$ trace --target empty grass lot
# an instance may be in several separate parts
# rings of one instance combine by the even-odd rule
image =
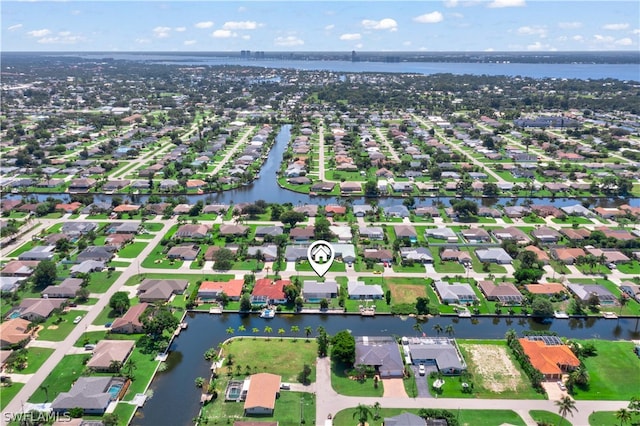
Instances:
[[[562,419],[560,415],[548,411],[540,410],[532,410],[528,412],[534,420],[539,423],[544,423],[552,425],[565,426],[572,426],[572,423],[566,419]]]
[[[297,382],[297,376],[302,371],[304,364],[308,364],[312,370],[310,380],[315,382],[315,361],[317,354],[317,345],[315,340],[306,341],[305,337],[280,339],[277,335],[278,330],[274,329],[271,333],[275,335],[268,338],[257,338],[253,337],[235,338],[224,345],[223,349],[224,357],[228,357],[229,353],[233,355],[233,365],[231,371],[235,375],[237,365],[242,367],[239,377],[245,378],[246,366],[250,366],[250,372],[267,372],[281,376],[283,382]],[[226,362],[221,373],[226,375],[228,370]]]
[[[32,374],[36,372],[40,367],[54,351],[53,349],[45,348],[33,347],[27,348],[27,366],[24,370],[16,371],[16,373],[25,374]]]
[[[37,403],[50,402],[61,392],[67,392],[71,387],[72,383],[76,381],[82,374],[85,369],[84,360],[89,358],[90,354],[85,355],[70,355],[64,356],[60,362],[53,370],[38,389],[34,393],[29,400],[29,402]]]
[[[584,358],[584,363],[590,378],[588,391],[576,388],[574,398],[580,400],[629,400],[632,396],[637,395],[637,380],[640,375],[640,365],[636,356],[633,351],[634,344],[630,342],[625,342],[594,340],[578,341],[583,344],[587,342],[593,343],[597,349],[597,356]]]
[[[134,242],[128,244],[121,249],[118,253],[118,257],[123,258],[136,258],[148,244],[144,242]]]
[[[53,315],[42,324],[42,329],[38,331],[38,339],[48,341],[63,341],[76,325],[72,323],[77,316],[84,316],[87,311],[71,310],[60,315],[63,321],[57,324],[55,322],[58,317],[57,315]]]

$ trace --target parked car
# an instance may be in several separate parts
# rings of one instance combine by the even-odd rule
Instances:
[[[77,316],[73,321],[74,324],[77,324],[82,320],[82,316]]]
[[[424,365],[422,364],[420,364],[419,367],[419,374],[420,376],[424,376],[426,374],[426,370]]]
[[[558,381],[557,383],[559,387],[562,391],[566,391],[566,387],[564,383],[562,381]]]
[[[86,344],[84,347],[84,349],[88,351],[91,350],[91,351],[95,349],[95,345],[93,344]]]

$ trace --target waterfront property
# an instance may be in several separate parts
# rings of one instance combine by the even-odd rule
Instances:
[[[403,348],[410,358],[413,365],[435,365],[440,373],[447,375],[455,375],[459,374],[466,369],[466,364],[456,344],[455,339],[443,338],[409,337],[402,340]]]
[[[528,336],[519,340],[524,352],[529,359],[534,368],[541,372],[546,380],[554,380],[561,379],[562,375],[575,369],[580,366],[580,360],[574,355],[573,351],[558,338],[554,336]]]
[[[62,392],[54,399],[51,405],[52,410],[57,413],[61,413],[68,412],[75,408],[81,408],[84,414],[93,415],[100,415],[104,413],[111,402],[117,400],[123,387],[126,385],[126,379],[118,377],[79,377],[68,392]]]
[[[247,416],[258,415],[272,415],[274,411],[276,399],[279,393],[281,381],[280,376],[268,373],[260,373],[249,376],[248,380],[249,382],[244,405],[244,411]]]
[[[377,336],[356,336],[356,350],[354,366],[362,366],[373,367],[381,378],[399,378],[404,376],[404,364],[400,353],[398,344],[393,337]]]

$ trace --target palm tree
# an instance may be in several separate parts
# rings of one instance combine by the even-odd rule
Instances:
[[[439,324],[435,324],[433,327],[433,328],[436,332],[438,336],[443,331],[443,327]]]
[[[374,419],[379,419],[380,415],[379,414],[380,408],[381,410],[381,406],[380,402],[376,402],[373,406],[374,410]]]
[[[305,328],[305,332],[307,343],[309,340],[309,336],[311,335],[312,331],[312,327],[310,326],[306,326]]]
[[[620,424],[621,426],[625,423],[630,422],[632,418],[631,413],[628,409],[624,408],[620,408],[615,414],[616,418],[620,420]]]
[[[246,331],[246,327],[243,325],[239,325],[237,331],[240,333],[244,333]],[[241,338],[242,340],[242,337]]]
[[[229,327],[226,329],[226,333],[230,335],[234,334],[235,331],[233,327]]]
[[[618,298],[618,302],[620,306],[619,314],[621,314],[621,312],[624,307],[628,302],[628,298],[626,294],[623,293],[622,292]]]
[[[256,334],[260,332],[259,328],[255,327],[252,328],[252,333]],[[255,337],[254,335],[254,339],[255,341]]]
[[[278,331],[279,337],[280,335],[280,339],[282,342],[282,337],[283,337],[285,333],[285,329],[283,328],[279,328]]]
[[[558,405],[558,411],[562,419],[565,419],[566,415],[570,413],[573,418],[573,412],[578,410],[575,406],[575,401],[571,397],[567,396],[563,396],[560,400],[554,402],[557,407]]]
[[[369,407],[363,404],[359,404],[356,408],[356,410],[353,414],[353,419],[357,418],[359,422],[359,425],[364,426],[367,422],[367,421],[372,415],[371,411]]]
[[[455,333],[455,332],[454,328],[452,324],[450,324],[446,326],[444,330],[449,336],[453,336]]]
[[[299,326],[295,325],[294,325],[292,326],[291,327],[291,333],[297,335],[297,332],[298,334],[300,330]],[[294,342],[296,339],[298,338],[294,338]]]
[[[422,325],[420,322],[416,321],[416,323],[412,326],[413,330],[415,330],[416,331],[418,335],[423,334],[423,330]]]
[[[273,332],[273,331],[272,327],[268,326],[267,325],[264,329],[264,333],[267,334],[267,340],[269,340],[269,334]]]

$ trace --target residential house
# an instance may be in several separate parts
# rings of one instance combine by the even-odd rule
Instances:
[[[403,347],[407,348],[413,365],[435,365],[440,373],[446,375],[458,375],[467,369],[466,364],[461,354],[458,349],[454,339],[442,338],[415,337],[403,339]]]
[[[203,224],[185,224],[180,226],[174,235],[175,237],[184,238],[188,238],[199,239],[206,238],[210,233],[211,229],[209,225]]]
[[[188,280],[162,279],[150,279],[146,278],[138,287],[138,294],[140,302],[147,302],[151,303],[158,302],[167,302],[171,296],[175,294],[183,294],[188,285]]]
[[[627,212],[623,210],[618,208],[597,207],[593,209],[597,214],[599,216],[605,219],[616,219],[627,214]]]
[[[324,299],[329,300],[338,296],[338,285],[336,281],[328,280],[324,282],[320,282],[309,280],[304,280],[302,288],[302,296],[306,302],[313,303],[317,303]]]
[[[581,241],[590,236],[591,232],[590,230],[583,228],[568,228],[564,227],[566,228],[561,228],[559,232],[563,235],[568,239],[572,241]]]
[[[284,291],[284,287],[291,284],[291,281],[287,280],[274,280],[266,278],[256,280],[251,296],[251,304],[284,304],[287,300]]]
[[[350,181],[340,182],[340,192],[344,194],[345,193],[351,193],[362,192],[362,187],[361,183],[357,182]]]
[[[470,254],[466,251],[462,251],[457,249],[445,249],[440,253],[440,257],[442,261],[456,261],[462,264],[469,265],[473,262]]]
[[[588,253],[596,257],[604,259],[606,263],[611,263],[616,264],[621,263],[628,262],[632,260],[620,251],[615,249],[605,249],[593,248],[587,247],[586,250]]]
[[[414,247],[416,248],[408,247],[400,247],[400,253],[402,260],[410,260],[416,262],[425,264],[428,263],[430,264],[433,263],[433,257],[430,250],[424,247]]]
[[[600,231],[607,237],[615,239],[619,241],[629,241],[639,238],[633,234],[625,229],[617,229],[609,228],[605,226],[595,228],[595,230]]]
[[[292,240],[296,242],[307,242],[314,238],[315,232],[315,226],[308,226],[304,228],[294,228],[290,230],[289,235]]]
[[[41,293],[42,297],[47,298],[66,298],[68,299],[76,297],[76,293],[81,287],[83,280],[76,278],[67,278],[58,285],[51,285],[45,288]]]
[[[65,234],[69,238],[77,238],[91,231],[95,231],[97,229],[98,223],[81,221],[82,222],[69,222],[67,221],[62,224],[61,233]]]
[[[487,242],[491,241],[490,235],[485,229],[479,228],[470,228],[468,229],[462,229],[461,232],[462,236],[470,243],[480,243]]]
[[[393,262],[393,254],[391,250],[383,249],[364,249],[364,259],[372,259],[378,262]]]
[[[537,260],[545,265],[549,264],[550,260],[550,258],[548,254],[543,250],[533,245],[529,245],[524,248],[524,250],[532,252],[536,255]]]
[[[511,282],[502,282],[494,283],[494,281],[486,280],[478,282],[478,286],[488,301],[498,301],[504,305],[517,305],[521,304],[523,297],[519,290]]]
[[[350,242],[353,237],[351,227],[347,225],[330,225],[329,230],[337,237],[340,242]]]
[[[117,362],[122,367],[135,347],[135,340],[102,340],[97,343],[92,353],[92,356],[89,360],[86,365],[91,370],[102,372],[114,372],[113,363]]]
[[[276,399],[278,397],[281,384],[281,377],[270,373],[260,373],[249,376],[249,383],[244,404],[244,412],[246,416],[257,415],[273,415],[275,408]]]
[[[117,250],[121,249],[123,246],[130,242],[135,238],[135,234],[111,234],[106,237],[105,241],[105,245],[113,247]]]
[[[439,217],[440,213],[437,207],[431,206],[427,206],[425,207],[419,207],[415,209],[414,214],[418,216]]]
[[[201,283],[198,292],[198,298],[204,301],[210,301],[219,299],[223,293],[231,300],[235,301],[239,300],[242,294],[242,290],[244,285],[244,280],[238,279],[234,279],[224,282],[205,281]]]
[[[379,336],[356,336],[356,351],[354,365],[359,366],[374,367],[381,379],[392,378],[400,378],[404,377],[404,363],[397,343],[393,337]]]
[[[288,245],[285,249],[285,260],[288,262],[295,262],[295,261],[307,259],[308,245]]]
[[[107,262],[114,257],[115,247],[107,246],[88,246],[81,252],[77,255],[76,260],[79,263],[89,260],[97,261],[102,262]]]
[[[97,260],[85,260],[78,264],[72,266],[70,270],[70,274],[73,278],[84,274],[88,274],[94,272],[102,271],[105,267],[105,262]]]
[[[346,208],[345,206],[335,205],[327,205],[324,207],[327,218],[328,217],[332,217],[336,215],[346,214]]]
[[[269,245],[255,246],[251,246],[247,247],[247,257],[254,258],[258,257],[258,253],[260,253],[263,260],[267,262],[272,262],[276,260],[278,255],[278,247],[274,244],[267,244]]]
[[[520,218],[528,214],[530,210],[526,207],[522,206],[505,206],[504,209],[505,215],[510,218]]]
[[[123,316],[115,319],[112,323],[110,330],[111,333],[122,334],[137,334],[143,332],[143,324],[140,318],[150,304],[146,303],[140,303],[129,308]]]
[[[564,345],[561,341],[553,339],[547,339],[554,344],[549,345],[543,340],[544,336],[529,336],[526,338],[520,338],[519,341],[524,351],[533,367],[542,373],[546,380],[556,380],[561,379],[563,375],[579,367],[581,362],[574,354],[568,346]]]
[[[335,258],[341,260],[346,263],[351,263],[355,262],[356,258],[355,248],[353,244],[343,243],[334,243],[332,244],[335,254]]]
[[[104,414],[107,408],[112,401],[117,399],[117,395],[115,395],[109,390],[121,388],[124,386],[126,379],[119,377],[79,377],[68,392],[61,392],[53,401],[50,408],[56,413],[68,413],[71,409],[79,408],[83,410],[83,414],[92,415],[100,415]]]
[[[503,248],[499,247],[494,247],[486,249],[476,249],[476,255],[479,261],[483,263],[487,262],[489,263],[504,264],[512,264],[513,259]]]
[[[389,217],[396,217],[405,218],[410,216],[410,213],[407,207],[403,205],[396,205],[392,206],[388,206],[383,209],[385,215]]]
[[[66,301],[65,299],[32,298],[24,298],[17,309],[21,318],[30,321],[35,321],[44,320],[49,317],[54,310],[61,309]]]
[[[561,218],[565,216],[565,213],[557,207],[550,205],[530,205],[530,209],[540,217],[545,218],[551,216],[557,218]]]
[[[373,209],[372,206],[366,204],[364,205],[355,205],[352,207],[354,216],[357,217],[364,217],[368,214],[373,213]]]
[[[256,239],[264,239],[265,236],[275,237],[283,234],[284,230],[282,226],[257,226],[255,235]]]
[[[505,227],[503,228],[494,229],[492,232],[495,237],[502,242],[503,241],[514,241],[520,244],[525,244],[530,242],[530,238],[521,230],[515,227]]]
[[[587,208],[580,204],[576,204],[571,206],[564,206],[560,208],[565,214],[575,216],[592,217],[596,215]]]
[[[236,237],[245,236],[248,234],[249,228],[248,226],[240,225],[233,225],[221,224],[219,231],[220,236],[224,236],[225,237],[229,236]]]
[[[4,276],[0,275],[0,293],[14,293],[19,287],[22,282],[26,280],[26,277],[16,277]]]
[[[27,342],[31,339],[31,332],[29,329],[30,321],[20,318],[14,318],[0,323],[0,349],[6,349],[18,347],[22,347]]]
[[[434,284],[436,291],[442,303],[448,303],[459,304],[472,303],[478,299],[470,285],[466,283],[455,283],[451,284],[447,282],[437,281]]]
[[[191,261],[195,260],[200,252],[200,246],[196,244],[190,244],[186,243],[188,244],[183,244],[174,246],[169,249],[166,256],[170,259],[180,259],[186,261]]]
[[[458,237],[455,232],[451,229],[447,227],[442,227],[438,228],[432,228],[426,229],[424,234],[425,238],[429,238],[429,237],[440,240],[445,240],[450,243],[454,243],[458,242]]]
[[[46,246],[36,246],[29,250],[20,254],[18,257],[19,260],[29,261],[33,261],[52,260],[54,255],[55,245],[48,245]]]
[[[639,302],[640,302],[640,285],[634,283],[630,281],[625,281],[620,284],[620,288],[622,292],[623,292],[631,298]]]
[[[384,294],[381,286],[376,284],[377,285],[367,285],[362,281],[349,281],[347,286],[349,298],[352,299],[368,300],[377,299],[381,299]]]
[[[567,287],[582,303],[587,303],[592,296],[596,296],[600,305],[615,305],[617,301],[616,297],[607,289],[600,285],[584,285],[572,283],[566,285]]]
[[[555,243],[561,238],[561,234],[557,231],[555,229],[544,226],[534,229],[531,233],[534,238],[542,243]]]
[[[88,192],[92,188],[96,185],[96,179],[90,178],[80,178],[78,179],[72,179],[69,184],[68,191],[78,193]]]
[[[562,262],[570,265],[574,264],[577,258],[583,256],[587,256],[584,250],[580,248],[566,248],[558,247],[556,248],[552,248],[550,252],[553,258]]]
[[[110,225],[107,232],[109,233],[122,234],[137,234],[140,228],[140,224],[137,222],[117,222]]]
[[[417,233],[415,229],[412,225],[394,225],[394,229],[397,239],[408,239],[412,243],[417,243]]]
[[[29,277],[33,272],[38,265],[39,261],[28,261],[14,260],[8,262],[0,272],[0,276],[17,277]]]
[[[384,240],[384,231],[382,227],[371,227],[360,225],[359,228],[359,234],[361,238],[365,238],[371,240]]]
[[[314,204],[307,204],[309,205],[305,205],[294,207],[293,210],[299,213],[303,213],[304,214],[308,217],[315,217],[317,214],[319,206]]]

